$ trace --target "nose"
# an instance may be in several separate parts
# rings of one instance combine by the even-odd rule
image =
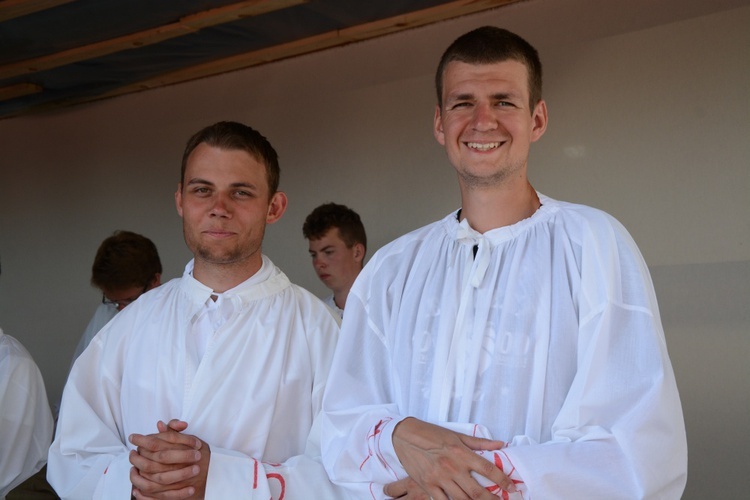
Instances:
[[[498,124],[497,120],[493,113],[492,109],[488,103],[477,103],[474,109],[472,123],[473,129],[481,132],[494,130],[497,128]]]
[[[316,270],[322,269],[325,268],[325,264],[321,258],[317,256],[313,258],[313,265]]]
[[[226,217],[230,214],[228,201],[225,196],[220,194],[216,196],[216,197],[213,205],[210,212],[210,216]]]

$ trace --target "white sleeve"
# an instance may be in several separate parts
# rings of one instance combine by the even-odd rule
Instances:
[[[55,439],[49,450],[47,479],[59,496],[66,499],[130,499],[132,487],[129,478],[130,465],[128,455],[127,437],[122,434],[122,420],[120,401],[120,377],[115,374],[122,372],[121,360],[113,356],[105,358],[102,349],[102,342],[93,341],[74,365],[64,389]]]
[[[0,340],[4,345],[0,345],[0,498],[4,498],[9,491],[41,469],[46,461],[46,452],[52,438],[53,422],[42,377],[38,368],[28,353],[16,340],[4,335],[0,332]]]
[[[399,415],[393,385],[390,356],[381,332],[369,321],[363,299],[350,291],[344,318],[344,331],[348,331],[351,335],[341,335],[331,369],[332,377],[336,378],[335,383],[327,386],[323,400],[322,431],[322,449],[323,463],[332,481],[346,487],[356,498],[385,498],[382,492],[383,485],[405,478],[406,474],[393,449],[391,435],[397,423],[404,419],[406,415]],[[367,281],[369,269],[365,268],[357,280]]]
[[[231,498],[237,500],[273,499],[278,500],[305,500],[311,498],[319,498],[329,500],[343,500],[351,498],[345,489],[331,483],[320,460],[319,451],[319,418],[310,433],[305,454],[292,457],[280,464],[264,463],[235,451],[223,449],[212,449],[205,498],[210,499],[218,499]]]

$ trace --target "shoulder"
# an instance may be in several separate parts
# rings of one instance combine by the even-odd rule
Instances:
[[[26,358],[31,359],[30,355],[23,345],[15,338],[9,335],[5,334],[0,329],[0,359],[13,357],[15,359]]]
[[[14,379],[27,379],[35,377],[40,377],[38,368],[30,353],[16,338],[5,334],[0,329],[0,365],[3,373]],[[12,372],[12,377],[9,376]]]
[[[289,288],[294,294],[296,300],[299,306],[300,311],[306,316],[312,317],[314,321],[322,320],[327,323],[332,322],[337,323],[334,312],[325,302],[306,289],[296,284],[290,283]]]
[[[375,252],[368,265],[370,267],[377,267],[379,263],[396,259],[401,260],[406,255],[418,252],[422,248],[426,245],[432,244],[437,240],[443,240],[449,233],[449,228],[453,220],[455,220],[455,213],[452,213],[442,219],[418,228],[395,239],[385,245]]]
[[[626,228],[612,215],[600,209],[581,204],[554,200],[544,196],[539,196],[551,212],[550,220],[572,238],[582,245],[603,244],[615,244],[619,241],[631,242],[632,238]]]

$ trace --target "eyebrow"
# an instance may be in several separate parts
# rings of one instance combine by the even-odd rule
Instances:
[[[235,188],[242,187],[240,188],[245,188],[253,190],[258,190],[258,188],[255,184],[244,182],[235,182],[230,184],[230,187]],[[188,181],[186,185],[193,185],[198,184],[214,186],[216,185],[213,182],[200,178],[193,178]]]
[[[313,253],[322,252],[327,250],[333,248],[333,245],[328,245],[324,247],[317,250],[309,250],[309,253]]]
[[[461,94],[450,95],[446,97],[446,102],[463,101],[471,101],[476,99],[475,94],[471,93],[459,93]],[[506,100],[516,98],[521,98],[516,93],[512,92],[499,92],[490,95],[493,100]]]

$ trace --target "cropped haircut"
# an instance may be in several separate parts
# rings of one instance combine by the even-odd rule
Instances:
[[[360,217],[355,211],[344,205],[333,203],[326,203],[315,208],[306,218],[302,229],[304,237],[309,240],[321,239],[331,228],[338,228],[341,238],[349,249],[356,243],[361,243],[366,249],[367,245],[366,233]]]
[[[529,96],[529,104],[532,112],[542,98],[542,66],[538,53],[534,47],[521,37],[507,30],[492,26],[484,26],[469,32],[459,37],[446,49],[439,63],[435,77],[438,104],[442,110],[443,79],[446,66],[451,62],[457,61],[475,65],[490,64],[513,60],[520,62],[526,66],[528,74]]]
[[[277,153],[268,140],[258,132],[249,126],[237,122],[223,121],[204,128],[192,136],[187,142],[182,159],[180,182],[184,184],[186,167],[188,158],[195,148],[202,143],[221,149],[230,151],[235,150],[245,151],[265,166],[269,188],[269,196],[273,196],[277,192],[280,179],[280,170]]]
[[[151,283],[156,275],[162,273],[162,265],[155,245],[151,240],[141,235],[128,231],[116,231],[113,235],[105,239],[100,245],[97,251],[92,268],[91,284],[100,289],[115,290],[139,286],[146,287]]]

